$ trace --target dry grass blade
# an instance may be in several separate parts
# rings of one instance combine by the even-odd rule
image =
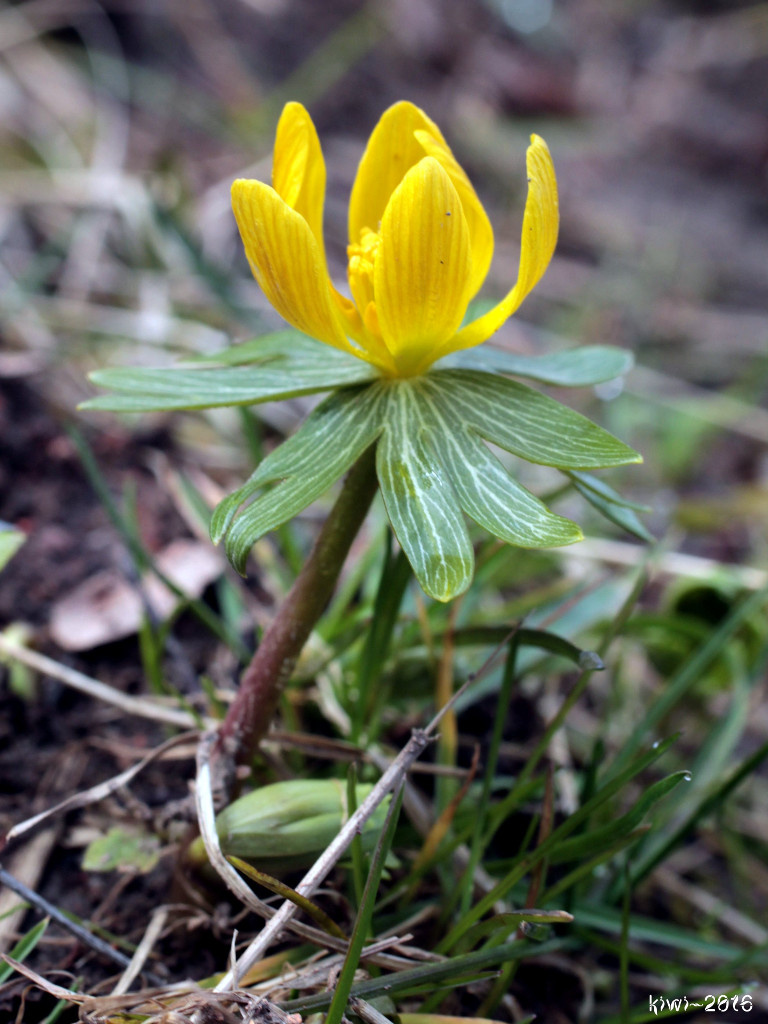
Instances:
[[[121,995],[127,992],[133,982],[141,971],[155,944],[160,936],[168,918],[169,908],[161,906],[154,911],[148,926],[134,954],[128,967],[113,990],[112,995]]]
[[[16,849],[5,861],[8,874],[31,890],[35,890],[59,839],[59,832],[57,828],[51,827],[42,830],[28,842]],[[0,950],[12,949],[14,937],[19,933],[27,908],[24,903],[19,904],[16,892],[10,889],[0,890]]]
[[[169,750],[190,740],[195,738],[199,735],[197,731],[190,731],[170,739],[153,750],[135,765],[121,773],[80,793],[76,793],[50,808],[12,827],[3,839],[6,844],[32,830],[49,818],[60,815],[76,808],[84,807],[104,799],[130,782],[148,766]]]
[[[322,882],[348,847],[354,837],[408,770],[409,764],[420,755],[433,738],[426,730],[420,730],[413,735],[410,741],[384,774],[368,796],[349,819],[335,839],[307,873],[295,889],[303,896],[311,896]],[[236,972],[229,971],[216,987],[216,991],[224,991],[237,985],[237,978],[261,958],[269,947],[291,921],[297,909],[295,903],[285,902],[242,955]]]
[[[134,994],[114,994],[104,997],[93,997],[54,984],[24,964],[5,954],[0,954],[3,960],[38,987],[55,998],[81,1006],[80,1019],[88,1024],[105,1024],[117,1014],[137,1014],[148,1015],[145,1024],[173,1021],[177,1024],[205,1020],[234,1023],[242,1018],[230,1015],[229,1008],[243,1008],[247,1020],[257,1020],[262,1024],[301,1024],[300,1015],[286,1013],[272,1003],[252,993],[239,991],[223,994],[191,988],[187,985],[150,989]],[[169,1017],[171,1010],[176,1016]]]
[[[216,734],[211,732],[202,737],[198,746],[197,759],[197,772],[195,788],[195,801],[200,832],[211,865],[228,888],[243,904],[263,918],[268,920],[274,913],[273,909],[255,895],[222,853],[216,825],[210,766],[211,753],[216,740]]]
[[[0,957],[20,974],[27,978],[43,990],[58,999],[62,999],[74,1003],[82,1004],[87,1001],[87,997],[80,993],[58,986],[42,977],[26,965],[4,953],[0,953]]]
[[[726,574],[743,586],[751,590],[761,589],[768,581],[768,572],[756,567],[725,563],[700,556],[678,551],[658,551],[652,562],[653,570],[666,576],[705,580],[710,580],[719,574]],[[646,548],[620,540],[605,538],[587,538],[572,551],[566,551],[564,557],[575,563],[586,561],[602,562],[610,565],[636,567],[643,565],[649,560]]]
[[[131,696],[75,670],[61,664],[50,658],[17,645],[0,636],[0,654],[16,660],[42,674],[54,678],[80,692],[97,700],[103,701],[129,714],[186,729],[195,728],[198,723],[192,714],[178,709],[164,706],[153,700]]]
[[[220,995],[216,993],[189,989],[187,985],[172,989],[149,991],[133,995],[86,998],[82,1001],[81,1020],[86,1024],[110,1024],[118,1013],[125,1016],[141,1016],[144,1024],[199,1024],[213,1020],[218,1024],[237,1024],[244,1019],[262,1024],[301,1024],[298,1015],[288,1014],[267,1000],[248,992],[240,991]]]

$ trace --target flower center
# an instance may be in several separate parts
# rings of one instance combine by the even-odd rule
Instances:
[[[380,335],[374,300],[374,272],[376,259],[381,242],[381,236],[367,227],[361,230],[359,242],[350,244],[347,249],[348,257],[348,280],[351,293],[365,325],[374,335]]]

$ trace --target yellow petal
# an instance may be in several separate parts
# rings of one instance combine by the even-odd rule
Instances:
[[[377,315],[382,337],[395,362],[399,376],[406,376],[422,372],[432,361],[442,345],[454,335],[466,311],[471,273],[471,260],[468,228],[458,194],[447,173],[433,157],[426,157],[409,171],[393,194],[382,219],[381,240],[374,271],[374,289]]]
[[[292,102],[285,105],[277,127],[273,159],[272,182],[273,187],[280,197],[307,222],[325,260],[322,228],[326,175],[325,164],[319,139],[309,113],[300,103]]]
[[[290,102],[284,107],[276,132],[272,177],[273,188],[287,204],[305,219],[319,247],[326,274],[327,269],[322,228],[326,172],[320,141],[308,111],[299,102]],[[381,340],[370,337],[354,304],[344,296],[329,282],[336,311],[336,319],[342,325],[344,333],[352,337],[368,354],[367,358],[389,372],[393,372],[392,362]],[[354,351],[353,347],[347,346],[348,350]]]
[[[460,198],[469,229],[472,258],[472,273],[470,289],[470,298],[476,294],[486,277],[493,257],[494,243],[493,229],[485,211],[469,179],[446,143],[425,131],[419,130],[415,133],[426,154],[435,157],[448,174]]]
[[[538,135],[532,135],[527,154],[528,193],[524,215],[518,278],[514,287],[500,303],[486,314],[462,329],[444,348],[440,355],[477,345],[486,340],[513,314],[541,278],[550,262],[556,246],[559,223],[557,184],[553,163],[546,143]]]
[[[360,355],[350,344],[339,321],[320,248],[306,220],[283,200],[273,188],[259,181],[238,179],[232,185],[232,204],[249,263],[256,279],[270,303],[283,318],[296,328],[317,339],[349,352]]]
[[[349,241],[354,244],[358,243],[364,228],[377,233],[389,199],[407,172],[425,156],[423,147],[416,137],[416,132],[424,131],[441,143],[445,143],[438,127],[421,109],[406,101],[400,101],[384,112],[371,135],[358,168],[350,199],[349,218]]]

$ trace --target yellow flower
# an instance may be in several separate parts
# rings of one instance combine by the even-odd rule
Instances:
[[[387,377],[410,377],[423,373],[432,363],[451,352],[481,344],[511,316],[544,274],[554,251],[559,226],[556,175],[546,143],[535,134],[527,151],[528,195],[524,214],[518,282],[490,312],[461,328],[468,304],[483,284],[493,256],[493,231],[482,204],[437,127],[422,110],[408,102],[399,102],[385,111],[369,139],[352,191],[349,212],[348,279],[352,300],[339,293],[328,276],[322,230],[326,171],[319,140],[308,112],[300,103],[287,103],[277,127],[271,187],[259,181],[239,179],[232,186],[233,207],[251,269],[271,304],[289,323],[309,335],[372,363]]]

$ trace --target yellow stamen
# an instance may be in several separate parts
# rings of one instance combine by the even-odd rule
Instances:
[[[368,306],[374,301],[374,272],[377,254],[381,243],[381,239],[379,234],[366,227],[361,230],[359,242],[350,244],[347,249],[348,257],[348,279],[351,292],[357,307],[362,312],[365,320]]]

